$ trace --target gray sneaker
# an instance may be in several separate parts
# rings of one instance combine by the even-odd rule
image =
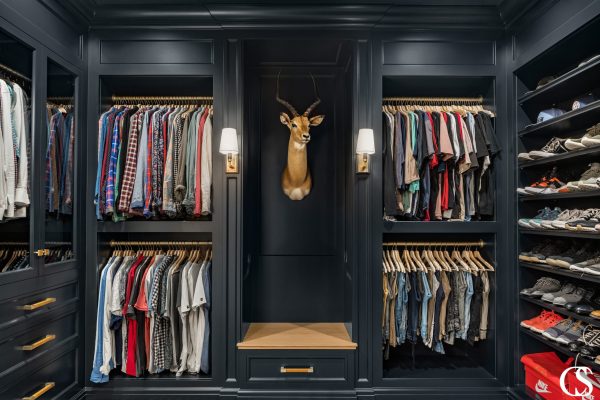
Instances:
[[[542,334],[545,337],[551,340],[555,340],[559,337],[566,333],[571,327],[574,323],[573,319],[569,318],[568,319],[564,319],[557,324],[545,330]]]
[[[592,291],[582,287],[577,287],[572,293],[564,294],[560,296],[554,297],[552,304],[562,306],[570,302],[580,302],[583,298],[587,298],[592,296],[593,292]]]
[[[566,283],[568,284],[563,285],[561,289],[557,291],[544,293],[542,296],[542,300],[548,302],[552,303],[554,299],[554,298],[563,296],[564,295],[571,293],[575,291],[576,287],[575,285],[571,283]]]
[[[573,323],[569,329],[563,334],[557,337],[555,340],[560,343],[567,345],[572,342],[576,342],[578,339],[582,337],[585,327],[582,321],[578,321]]]
[[[564,216],[561,218],[557,218],[557,219],[550,222],[550,225],[555,229],[566,229],[566,225],[568,222],[572,222],[581,219],[582,215],[583,214],[585,210],[575,209],[573,209],[568,216]]]
[[[561,288],[560,282],[556,279],[548,277],[542,277],[535,283],[533,287],[521,290],[520,294],[527,296],[534,297],[540,297],[545,293],[557,291]]]

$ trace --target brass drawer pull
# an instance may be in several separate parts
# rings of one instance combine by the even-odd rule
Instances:
[[[288,373],[299,373],[310,374],[314,373],[314,368],[313,366],[307,367],[289,367],[281,366],[280,372],[283,374]]]
[[[33,252],[39,257],[46,256],[50,255],[50,250],[48,249],[40,249]]]
[[[22,346],[21,345],[20,350],[27,351],[31,351],[43,345],[56,339],[56,335],[52,334],[48,334],[43,338],[31,344]]]
[[[50,304],[56,302],[57,299],[52,297],[48,297],[48,298],[38,302],[21,306],[17,308],[21,310],[32,311]]]
[[[55,382],[46,382],[43,387],[34,393],[30,396],[26,396],[21,399],[23,400],[36,400],[40,398],[43,395],[55,387]]]

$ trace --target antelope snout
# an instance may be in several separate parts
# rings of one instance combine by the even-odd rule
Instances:
[[[302,139],[307,142],[310,140],[310,134],[302,134]]]

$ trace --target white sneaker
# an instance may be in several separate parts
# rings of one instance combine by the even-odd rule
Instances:
[[[582,138],[570,138],[565,141],[564,145],[567,149],[572,150],[576,150],[586,148],[586,147],[582,142]]]
[[[530,161],[535,160],[528,154],[530,153],[519,153],[518,156],[518,160],[521,161]]]
[[[580,210],[574,209],[570,210],[568,209],[563,211],[558,215],[556,219],[552,220],[541,220],[540,224],[540,228],[543,229],[560,229],[554,226],[554,222],[563,222],[563,223],[571,219],[574,212],[578,212]]]
[[[590,164],[590,168],[589,168],[581,175],[580,180],[567,183],[567,188],[573,191],[588,190],[595,190],[600,189],[600,186],[598,186],[597,181],[600,177],[600,163],[596,162]]]
[[[591,147],[595,146],[600,145],[600,123],[597,124],[591,127],[586,130],[586,134],[581,138],[581,144],[582,144],[587,147]]]
[[[581,218],[582,214],[583,214],[584,210],[575,209],[571,209],[568,218],[564,219],[558,219],[550,221],[551,225],[554,229],[562,229],[562,230],[566,229],[566,223],[575,221]]]

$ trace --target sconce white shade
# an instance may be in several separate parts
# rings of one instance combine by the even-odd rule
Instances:
[[[238,154],[239,152],[238,146],[237,133],[235,128],[223,128],[222,131],[219,150],[220,154]]]
[[[359,130],[358,138],[356,148],[356,154],[375,154],[374,138],[373,129],[364,128]]]

